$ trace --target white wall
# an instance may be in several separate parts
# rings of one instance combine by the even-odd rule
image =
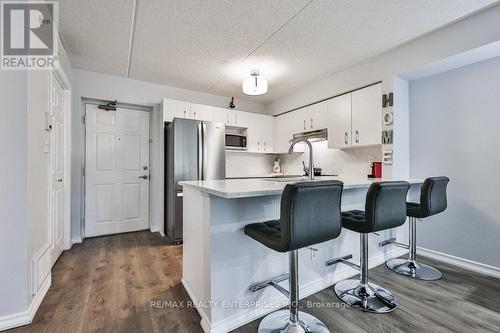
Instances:
[[[72,133],[72,235],[75,239],[80,236],[80,222],[82,218],[81,205],[83,187],[81,174],[81,169],[83,165],[83,157],[84,143],[82,139],[84,130],[81,122],[82,110],[82,97],[109,100],[119,99],[117,101],[131,104],[155,106],[155,110],[158,110],[157,106],[163,98],[168,98],[221,107],[227,107],[230,96],[219,96],[141,81],[82,70],[73,69],[73,110]],[[260,104],[240,100],[236,100],[237,109],[265,114],[265,107]]]
[[[448,208],[444,213],[427,219],[418,225],[418,245],[422,247],[486,264],[500,267],[500,243],[497,238],[500,233],[500,208],[498,201],[500,194],[500,157],[498,145],[500,141],[500,57],[413,82],[410,86],[410,156],[411,176],[419,178],[435,175],[447,175],[451,179],[448,192],[449,202]]]
[[[27,184],[27,152],[28,146],[27,137],[27,75],[25,71],[12,71],[2,70],[0,74],[0,133],[1,137],[0,144],[0,154],[1,158],[0,169],[1,178],[0,193],[0,223],[1,227],[0,238],[0,321],[7,315],[27,310],[28,300],[27,260],[28,241],[27,218],[28,209],[27,204],[28,189]]]
[[[324,175],[335,175],[359,177],[365,177],[371,172],[370,161],[381,161],[380,147],[373,147],[359,148],[347,150],[328,149],[328,141],[313,142],[314,164],[317,167],[321,167]],[[295,153],[291,155],[285,154],[280,155],[282,169],[285,174],[303,174],[303,160],[308,167],[309,152],[306,147],[304,154]]]

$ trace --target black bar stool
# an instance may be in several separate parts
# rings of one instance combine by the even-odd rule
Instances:
[[[336,283],[334,288],[337,296],[346,303],[367,312],[380,313],[392,312],[397,306],[396,298],[387,290],[368,281],[368,233],[394,228],[405,223],[406,217],[406,197],[410,186],[408,182],[398,181],[375,182],[369,187],[366,198],[365,211],[355,210],[342,212],[342,227],[360,233],[360,266],[347,261],[352,255],[345,256],[341,258],[330,260],[326,263],[327,266],[339,263],[343,263],[360,270],[360,280],[353,279],[345,280]]]
[[[416,220],[434,215],[443,212],[447,207],[447,197],[446,193],[449,177],[430,177],[425,180],[421,188],[420,203],[416,203],[410,202],[406,203],[407,211],[407,216],[409,216],[409,255],[408,259],[400,259],[398,258],[389,260],[385,263],[390,269],[397,273],[413,278],[423,280],[435,280],[439,279],[443,276],[440,271],[428,265],[416,262]]]
[[[289,276],[282,276],[250,286],[250,291],[256,291],[271,285],[290,298],[290,310],[281,310],[270,314],[261,321],[258,332],[329,332],[328,328],[318,319],[311,315],[298,310],[299,293],[298,270],[298,249],[337,238],[341,231],[341,200],[343,183],[339,181],[320,181],[316,182],[303,182],[286,185],[282,194],[280,220],[249,224],[245,226],[245,234],[273,250],[280,252],[288,252],[290,269],[289,284],[289,292],[276,283],[286,280]]]

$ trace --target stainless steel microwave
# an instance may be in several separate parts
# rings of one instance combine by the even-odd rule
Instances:
[[[231,134],[226,134],[225,137],[225,143],[226,149],[233,150],[247,150],[247,138],[245,135]]]

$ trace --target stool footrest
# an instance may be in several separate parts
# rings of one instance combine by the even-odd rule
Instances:
[[[327,266],[335,265],[341,263],[351,267],[355,269],[360,270],[360,266],[351,262],[348,261],[348,260],[353,258],[352,254],[350,254],[345,256],[328,260],[325,264]]]
[[[389,245],[395,245],[402,248],[409,249],[409,246],[406,244],[401,243],[397,242],[396,243],[396,238],[392,237],[394,238],[390,238],[379,243],[379,247],[383,247]]]
[[[279,283],[289,279],[290,278],[290,274],[283,274],[272,279],[257,283],[250,286],[249,289],[251,292],[255,292],[271,286],[278,290],[279,291],[287,297],[289,297],[290,296],[289,291],[282,287]]]

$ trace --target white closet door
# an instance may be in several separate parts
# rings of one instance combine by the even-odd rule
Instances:
[[[147,229],[149,225],[149,116],[148,112],[119,108],[115,111],[109,111],[99,110],[96,105],[86,104],[86,195],[85,236],[88,237]]]
[[[63,235],[64,233],[64,213],[65,199],[64,186],[65,176],[64,172],[65,150],[65,130],[64,126],[65,122],[65,98],[64,91],[62,87],[55,77],[52,77],[51,84],[51,108],[52,124],[51,139],[50,162],[50,194],[49,199],[50,205],[49,216],[50,220],[51,250],[51,266],[55,263],[63,251],[64,243]]]

